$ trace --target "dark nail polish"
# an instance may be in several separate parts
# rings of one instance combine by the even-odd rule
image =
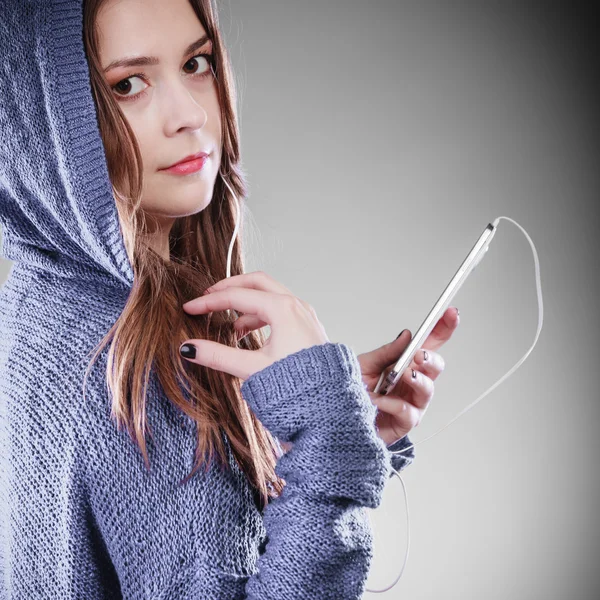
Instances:
[[[400,335],[399,333],[396,339],[398,339],[406,330],[406,329],[402,331],[401,330]]]
[[[457,307],[456,311],[457,309],[457,315],[458,317],[460,313]]]
[[[423,356],[424,358],[423,359],[425,363],[428,359],[428,354],[426,350],[423,350]]]
[[[180,353],[183,357],[190,358],[194,359],[196,356],[196,349],[194,345],[193,344],[185,343],[187,344],[183,344],[180,348]]]
[[[417,375],[415,370],[414,369],[410,369],[412,370],[412,378],[415,379],[416,379]]]

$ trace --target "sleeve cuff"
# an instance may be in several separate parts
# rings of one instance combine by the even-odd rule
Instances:
[[[398,451],[413,445],[407,433],[406,435],[387,447],[390,457],[391,465],[394,470],[399,472],[401,471],[414,462],[415,456],[415,450],[413,446],[405,452],[397,454],[391,454],[392,451]],[[390,477],[393,477],[393,472],[390,472]]]
[[[329,342],[303,349],[278,360],[247,378],[240,387],[242,395],[258,418],[270,432],[284,442],[293,441],[294,437],[308,426],[318,426],[326,414],[331,412],[331,407],[325,403],[327,399],[335,399],[337,411],[343,413],[356,412],[356,394],[347,394],[348,391],[357,385],[362,385],[360,365],[354,351],[346,344]],[[373,405],[373,422],[375,408]]]
[[[391,473],[390,455],[375,428],[376,409],[364,387],[358,358],[352,349],[345,344],[328,342],[303,349],[271,364],[248,378],[242,384],[241,391],[250,408],[270,433],[282,442],[293,442],[293,447],[277,461],[276,474],[287,482],[288,493],[297,493],[321,499],[350,499],[374,509],[379,505],[385,485]]]

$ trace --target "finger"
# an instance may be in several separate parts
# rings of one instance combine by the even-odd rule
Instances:
[[[387,396],[400,395],[400,386],[403,385],[412,391],[412,394],[402,393],[402,397],[415,406],[420,409],[425,408],[433,396],[434,392],[434,382],[428,377],[416,369],[407,368],[402,375],[392,390]]]
[[[233,322],[234,328],[239,332],[243,331],[245,335],[251,331],[261,328],[269,324],[265,322],[259,318],[253,315],[242,315]]]
[[[235,320],[233,324],[236,334],[237,341],[239,341],[251,332],[269,325],[260,319],[252,315],[243,315]]]
[[[448,341],[457,327],[459,322],[458,311],[455,307],[449,307],[438,321],[421,347],[427,349],[436,350],[440,348],[444,343]]]
[[[421,349],[414,355],[412,368],[415,368],[434,381],[443,371],[445,367],[445,362],[442,356],[438,353],[428,350]]]
[[[243,380],[247,379],[250,375],[266,367],[265,360],[262,356],[255,351],[229,347],[225,345],[209,340],[190,339],[183,343],[194,346],[196,350],[194,358],[182,357],[190,362],[228,373]]]
[[[260,290],[268,292],[292,296],[295,296],[288,288],[267,274],[262,271],[252,272],[253,273],[241,274],[227,278],[220,281],[205,290],[204,294],[220,291],[234,286]],[[308,310],[310,310],[310,305],[299,297],[297,300]]]
[[[183,309],[190,314],[200,314],[231,309],[258,316],[263,321],[269,324],[282,312],[282,299],[293,298],[292,296],[274,294],[258,290],[231,286],[227,289],[200,296],[182,305]]]
[[[262,271],[256,271],[256,272],[240,274],[223,279],[218,282],[207,289],[207,292],[219,291],[231,286],[245,287],[275,293],[286,294],[293,295],[291,291],[281,283]]]
[[[385,344],[381,347],[361,355],[361,363],[363,372],[368,373],[381,373],[388,367],[397,362],[397,361],[412,338],[411,330],[405,329],[401,333],[396,339],[391,342]]]
[[[392,415],[401,423],[404,429],[412,429],[417,425],[421,418],[421,414],[418,408],[410,403],[400,398],[391,396],[376,396],[373,401],[379,411]]]

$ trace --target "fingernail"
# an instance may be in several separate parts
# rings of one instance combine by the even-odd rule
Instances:
[[[398,334],[397,338],[395,339],[397,339],[406,331],[408,330],[404,329],[400,334]]]
[[[181,346],[179,350],[180,353],[183,357],[190,358],[194,359],[196,356],[196,349],[194,345],[192,344],[186,343]]]
[[[428,359],[428,354],[426,350],[423,350],[423,359],[425,363]]]
[[[458,317],[460,313],[458,308],[456,309],[457,311],[457,315]]]
[[[415,379],[416,379],[417,375],[415,370],[413,369],[411,369],[412,373],[412,378]]]

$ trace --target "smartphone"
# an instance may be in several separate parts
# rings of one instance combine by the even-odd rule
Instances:
[[[447,309],[456,294],[469,275],[486,254],[490,243],[495,234],[497,227],[489,223],[462,263],[449,283],[425,319],[397,362],[390,368],[383,371],[373,392],[385,395],[395,386],[402,374],[411,363],[416,353],[421,347],[434,327]]]

